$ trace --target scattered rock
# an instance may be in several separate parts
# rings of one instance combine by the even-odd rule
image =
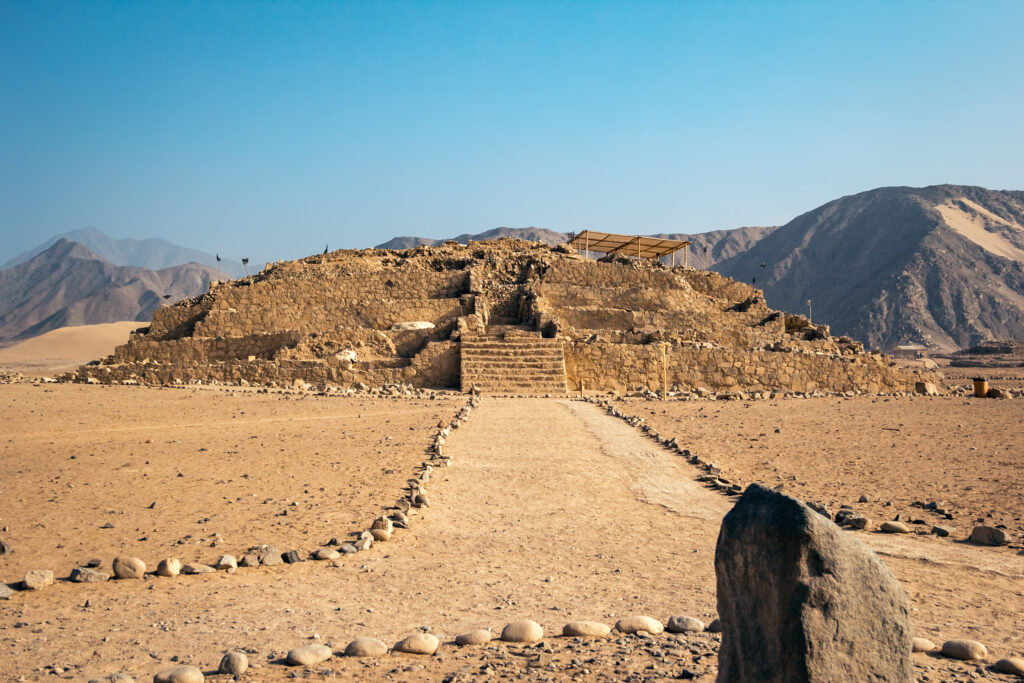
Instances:
[[[176,576],[181,573],[182,563],[178,558],[166,558],[159,562],[156,572],[158,576],[165,577],[171,577]]]
[[[668,621],[665,629],[671,633],[700,632],[705,631],[705,625],[701,620],[687,616],[673,616]]]
[[[853,516],[847,519],[848,524],[852,529],[863,530],[869,528],[870,524],[870,520],[866,517],[862,516]]]
[[[521,620],[507,624],[503,629],[500,637],[502,641],[511,642],[531,643],[539,641],[543,638],[543,629],[537,622],[530,620]]]
[[[912,641],[912,652],[932,652],[937,649],[935,644],[926,638],[916,637]]]
[[[491,641],[492,635],[490,631],[485,629],[478,629],[462,634],[456,637],[455,641],[457,645],[461,646],[478,645],[484,645]]]
[[[218,669],[218,673],[239,676],[245,673],[248,668],[248,662],[246,654],[242,652],[231,652],[225,654],[221,660]]]
[[[392,648],[394,651],[419,655],[433,655],[437,650],[440,644],[437,637],[428,633],[417,633],[399,641]]]
[[[933,525],[930,532],[931,534],[936,535],[940,537],[948,537],[951,533],[949,529],[945,527],[937,525]]]
[[[13,551],[12,547],[9,543],[2,539],[0,539],[0,555],[4,555],[9,554]]]
[[[220,557],[215,566],[217,570],[235,569],[238,565],[235,557],[231,555],[224,555]]]
[[[115,559],[112,566],[114,576],[118,579],[143,579],[147,567],[141,559],[134,557],[122,556]]]
[[[869,548],[797,500],[753,483],[723,520],[718,539],[715,558],[718,610],[724,630],[718,660],[718,680],[742,683],[767,680],[816,682],[883,680],[893,682],[913,681],[909,611],[906,595],[897,580]]]
[[[909,533],[910,531],[909,527],[904,523],[897,521],[885,521],[880,526],[880,530],[885,533]]]
[[[331,548],[322,548],[315,550],[312,556],[314,560],[331,560],[339,558],[342,555],[338,551]]]
[[[1009,544],[1012,541],[1010,535],[1004,530],[989,526],[976,526],[972,531],[968,540],[973,543],[980,545],[991,546],[1000,546]]]
[[[181,570],[182,574],[193,575],[211,573],[215,573],[216,571],[213,567],[198,563],[187,563],[182,566]]]
[[[9,600],[12,595],[13,595],[13,591],[6,583],[0,582],[0,600]]]
[[[192,666],[180,666],[162,671],[154,675],[153,683],[201,683],[205,680],[204,676],[200,670]]]
[[[611,631],[611,627],[605,623],[592,621],[577,621],[566,624],[563,628],[562,635],[568,637],[603,637],[608,635]]]
[[[23,580],[24,587],[29,590],[39,590],[54,583],[54,573],[50,570],[46,569],[44,570],[31,570],[26,573]]]
[[[977,641],[966,639],[955,639],[944,642],[940,651],[944,656],[961,660],[980,660],[985,659],[988,655],[987,648],[981,643]]]
[[[239,562],[239,566],[244,567],[258,567],[260,563],[259,555],[254,552],[248,552],[243,556]]]
[[[664,630],[663,624],[658,620],[651,617],[638,615],[633,615],[618,620],[615,626],[615,630],[625,633],[633,634],[641,631],[654,635],[661,634]]]
[[[1021,676],[1024,675],[1024,657],[1008,657],[998,660],[992,667],[994,671],[1001,673]]]
[[[345,543],[340,546],[340,552],[344,554],[353,554],[358,552],[358,548],[353,544],[349,543]]]
[[[386,529],[382,528],[374,528],[369,531],[375,541],[380,542],[390,540],[391,536],[391,532]]]
[[[375,638],[363,637],[355,640],[348,644],[344,652],[345,656],[354,657],[378,657],[387,654],[387,646],[381,641]]]
[[[425,493],[419,493],[414,496],[412,503],[414,507],[418,508],[429,507],[429,499]]]
[[[77,567],[72,570],[69,577],[72,582],[81,583],[100,583],[105,582],[111,578],[109,574],[98,570],[85,567]]]
[[[302,561],[299,553],[295,550],[291,550],[283,555],[283,562],[290,564],[298,563]]]
[[[327,660],[332,656],[332,652],[330,648],[321,644],[311,644],[290,650],[287,654],[286,661],[289,665],[298,666],[313,666]]]

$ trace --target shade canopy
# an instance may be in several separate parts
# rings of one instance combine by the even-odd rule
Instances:
[[[613,253],[655,259],[669,255],[691,244],[689,241],[652,237],[627,235],[584,230],[570,240],[569,245],[579,250],[593,251],[609,254]]]

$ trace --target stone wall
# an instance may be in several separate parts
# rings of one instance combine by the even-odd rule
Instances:
[[[114,362],[121,363],[133,362],[137,363],[152,362],[189,364],[198,363],[208,363],[241,359],[248,359],[249,355],[268,360],[273,358],[276,352],[284,346],[294,345],[302,335],[294,330],[272,334],[261,334],[238,337],[194,338],[183,338],[166,341],[149,341],[144,339],[117,347],[113,356]]]

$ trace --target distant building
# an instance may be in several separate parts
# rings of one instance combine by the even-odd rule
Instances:
[[[928,357],[928,348],[919,344],[907,344],[905,345],[897,345],[892,351],[890,355],[895,358],[908,359],[912,360],[926,358]]]

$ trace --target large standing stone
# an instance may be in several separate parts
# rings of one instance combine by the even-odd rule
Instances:
[[[731,683],[800,681],[807,682],[912,681],[911,637],[906,594],[891,573],[869,548],[797,500],[755,484],[750,486],[724,519],[718,538],[715,560],[719,612],[723,634],[719,656],[718,681]]]
[[[115,559],[112,565],[114,576],[119,579],[143,579],[146,569],[145,563],[139,558],[123,556]]]

